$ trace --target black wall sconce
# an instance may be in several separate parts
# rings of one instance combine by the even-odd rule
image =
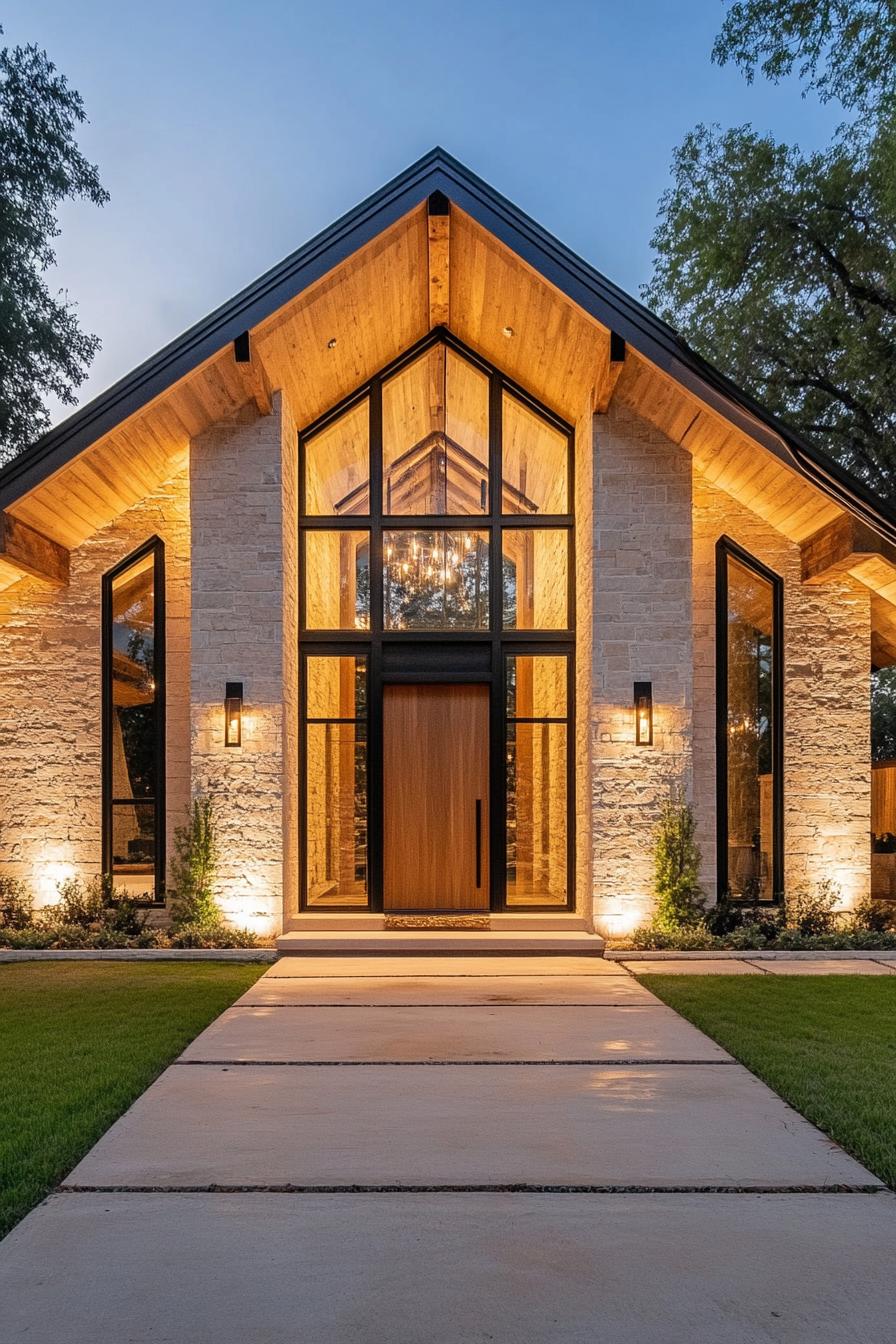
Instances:
[[[653,744],[653,707],[652,682],[634,682],[635,743],[639,746],[648,746]]]
[[[225,688],[225,730],[224,741],[226,747],[239,747],[241,743],[243,696],[243,682],[227,682]]]

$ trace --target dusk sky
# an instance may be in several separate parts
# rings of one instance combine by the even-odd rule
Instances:
[[[152,6],[112,0],[6,0],[3,44],[34,43],[44,47],[84,98],[90,123],[81,132],[82,150],[98,164],[112,201],[101,211],[82,203],[64,210],[55,282],[77,300],[82,324],[104,342],[80,397],[86,401],[432,147],[441,144],[628,291],[636,293],[651,271],[649,242],[674,147],[697,121],[747,122],[810,149],[826,142],[841,110],[802,99],[795,85],[747,84],[737,70],[712,66],[709,51],[725,10],[720,0],[643,0],[636,6],[601,0],[407,2],[394,3],[162,0]]]

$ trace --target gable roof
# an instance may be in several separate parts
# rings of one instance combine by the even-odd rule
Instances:
[[[896,513],[836,462],[782,423],[699,356],[668,325],[602,275],[452,156],[438,146],[265,274],[49,432],[0,471],[0,510],[10,505],[96,441],[249,330],[272,315],[435,193],[442,193],[587,314],[613,332],[663,372],[888,541],[896,542]]]

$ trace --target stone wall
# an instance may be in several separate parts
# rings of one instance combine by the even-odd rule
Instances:
[[[32,887],[39,907],[56,902],[58,882],[75,875],[86,879],[101,872],[102,797],[101,788],[101,599],[103,575],[155,534],[165,542],[166,594],[166,786],[168,846],[174,827],[182,823],[189,803],[190,518],[188,476],[184,471],[72,551],[70,584],[57,590],[26,578],[0,595],[0,874],[22,878]]]
[[[819,585],[801,584],[799,548],[730,496],[696,474],[694,485],[694,794],[706,890],[713,899],[716,891],[715,664],[715,545],[725,534],[784,580],[785,804],[785,891],[829,876],[840,888],[844,906],[850,906],[870,891],[870,593],[845,577]]]
[[[289,736],[295,732],[294,690],[285,688],[285,677],[293,674],[295,654],[284,645],[284,614],[288,617],[294,647],[294,579],[284,586],[285,543],[292,558],[294,512],[283,494],[295,492],[295,460],[281,453],[292,431],[279,393],[275,396],[273,415],[259,418],[249,407],[237,422],[214,427],[191,444],[192,588],[192,666],[191,689],[193,789],[215,799],[221,839],[220,898],[226,917],[237,925],[266,936],[282,928],[285,871],[289,874],[295,862],[286,833],[287,817],[294,819],[294,803],[284,809],[284,764],[294,760]],[[223,741],[223,700],[226,681],[242,681],[244,692],[242,747],[226,748]]]
[[[605,934],[627,933],[650,912],[652,886],[652,835],[661,803],[675,784],[691,794],[692,641],[691,606],[692,458],[628,409],[613,405],[609,414],[594,417],[594,589],[592,694],[591,713],[593,897],[596,928]],[[632,684],[642,679],[653,683],[654,747],[635,746]]]

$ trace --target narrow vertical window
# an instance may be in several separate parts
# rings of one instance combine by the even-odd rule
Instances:
[[[571,899],[568,889],[569,856],[568,793],[569,776],[568,733],[568,657],[561,655],[512,654],[506,657],[506,734],[505,767],[507,810],[507,871],[506,904],[510,907],[566,907]]]
[[[724,538],[717,549],[717,680],[718,858],[720,891],[740,901],[769,902],[779,899],[782,887],[781,844],[782,813],[781,650],[782,581]]]
[[[305,659],[304,694],[305,724],[304,740],[305,816],[305,903],[308,908],[365,908],[368,901],[367,860],[367,659],[363,656],[326,656],[310,654]]]
[[[164,894],[164,558],[162,541],[153,539],[103,578],[103,870],[119,891],[139,901],[162,901]]]

